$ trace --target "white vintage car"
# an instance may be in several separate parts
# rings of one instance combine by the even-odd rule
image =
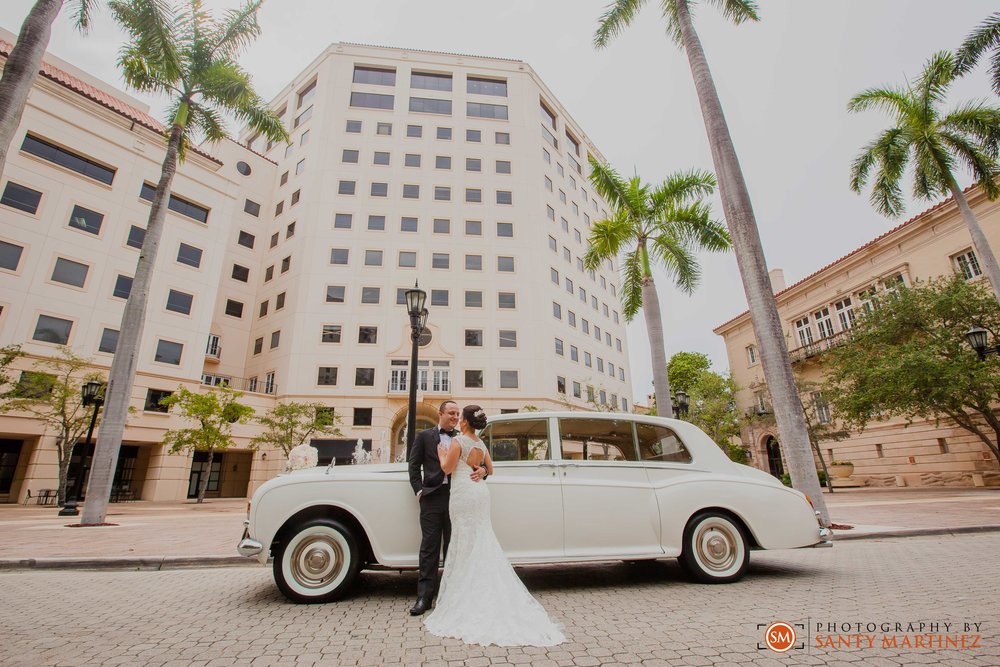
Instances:
[[[481,434],[493,457],[495,472],[488,480],[492,501],[492,522],[499,540],[511,562],[523,564],[615,560],[630,561],[677,557],[695,579],[708,583],[734,582],[745,573],[751,549],[777,549],[832,545],[830,531],[821,527],[807,497],[760,470],[731,462],[703,431],[685,421],[636,415],[575,412],[536,412],[495,416]],[[410,486],[405,463],[310,468],[281,475],[263,484],[253,495],[238,552],[266,563],[271,555],[276,586],[292,601],[309,603],[334,600],[345,594],[361,569],[417,569],[420,538],[418,503]]]

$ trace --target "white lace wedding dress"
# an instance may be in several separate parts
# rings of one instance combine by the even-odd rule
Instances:
[[[504,554],[492,528],[489,489],[486,482],[473,482],[469,477],[472,470],[467,463],[468,456],[474,448],[484,449],[482,443],[463,435],[456,437],[462,448],[459,464],[451,478],[450,502],[451,536],[442,580],[435,608],[424,623],[428,631],[436,636],[457,638],[471,644],[507,646],[554,646],[566,640],[560,627],[550,619],[543,607],[534,599],[518,577]]]

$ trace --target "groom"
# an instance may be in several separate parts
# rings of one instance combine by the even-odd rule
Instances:
[[[453,401],[445,401],[439,407],[439,420],[438,425],[417,434],[409,455],[409,474],[411,485],[420,504],[420,520],[422,535],[419,558],[418,596],[409,614],[416,616],[423,614],[430,608],[437,593],[439,557],[442,547],[446,556],[450,537],[449,499],[450,495],[449,478],[441,469],[438,453],[439,444],[445,447],[450,446],[452,438],[458,435],[456,428],[461,416],[458,404]],[[476,481],[480,480],[486,469],[482,468],[472,473],[471,477]]]

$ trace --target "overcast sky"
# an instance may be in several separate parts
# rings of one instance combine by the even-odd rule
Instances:
[[[782,268],[789,285],[899,223],[881,217],[848,188],[849,164],[859,149],[889,122],[878,114],[849,115],[845,106],[850,97],[866,88],[915,77],[934,50],[951,50],[997,7],[995,1],[889,0],[760,0],[761,23],[732,27],[710,6],[699,7],[696,20],[750,190],[769,268]],[[331,42],[344,41],[512,58],[529,62],[607,158],[618,170],[655,182],[678,169],[713,167],[687,59],[665,36],[655,0],[649,2],[636,23],[602,52],[592,48],[593,31],[607,0],[508,0],[504,3],[475,0],[267,0],[259,18],[264,33],[241,60],[264,98],[271,98]],[[747,309],[733,255],[703,256],[704,280],[694,296],[681,295],[664,277],[657,277],[669,355],[683,350],[707,353],[721,372],[729,368],[723,341],[710,330]],[[49,51],[106,81],[122,86],[113,62],[123,38],[104,11],[99,13],[92,32],[85,40],[72,30],[65,9],[53,32]],[[633,389],[640,402],[652,389],[644,322],[639,315],[629,327]],[[992,96],[982,68],[953,86],[953,102]],[[1,0],[0,25],[16,33],[33,0]],[[236,6],[238,0],[204,0],[208,8]],[[931,204],[911,202],[906,218]],[[163,104],[147,99],[160,118]]]

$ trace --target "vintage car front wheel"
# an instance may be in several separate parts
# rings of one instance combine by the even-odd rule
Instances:
[[[286,535],[278,551],[274,556],[273,571],[275,582],[279,589],[289,600],[299,603],[318,603],[336,600],[344,595],[356,579],[360,566],[360,557],[357,542],[350,529],[339,522],[331,519],[312,519],[292,528]]]
[[[748,542],[742,527],[735,519],[723,513],[714,511],[706,511],[695,515],[688,523],[684,533],[684,542],[680,562],[693,578],[704,583],[726,583],[736,581],[742,577],[749,563],[749,551]]]

